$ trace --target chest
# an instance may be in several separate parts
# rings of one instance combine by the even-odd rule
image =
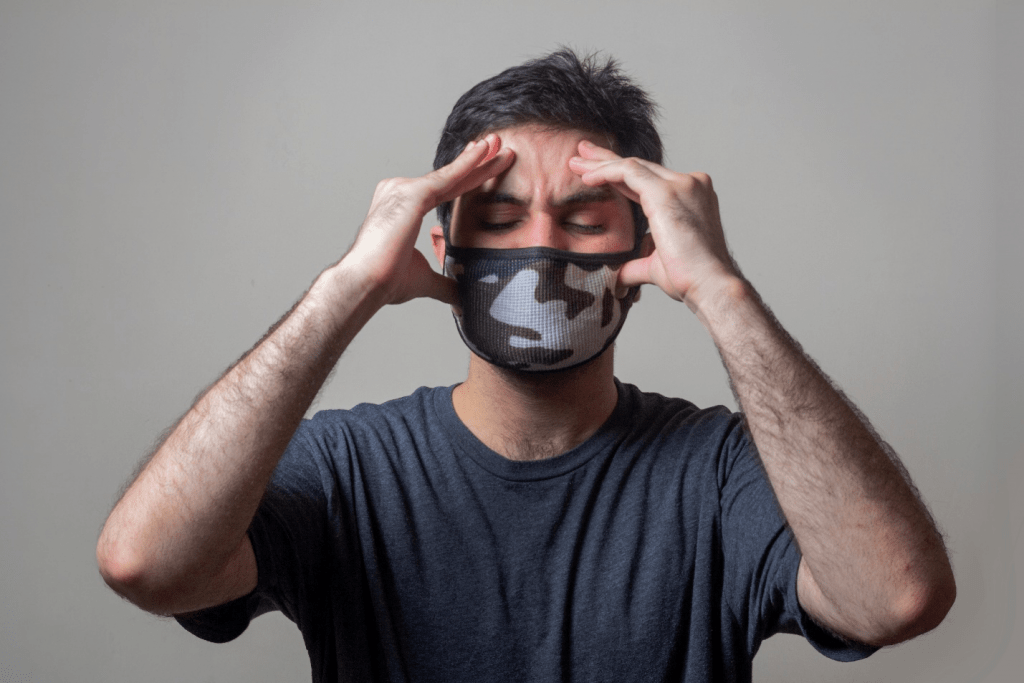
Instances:
[[[637,671],[659,661],[664,669],[690,636],[689,623],[710,603],[716,564],[714,505],[703,506],[694,498],[700,493],[664,472],[633,472],[627,477],[608,468],[603,471],[584,470],[544,481],[510,481],[492,477],[457,476],[411,489],[395,481],[387,494],[369,495],[359,503],[358,545],[382,639],[390,641],[410,667],[431,669],[438,656],[438,643],[445,643],[440,670],[464,667],[475,676],[508,676],[510,668],[530,671],[527,679],[559,678],[556,671],[570,663],[572,672],[607,675],[610,671]]]

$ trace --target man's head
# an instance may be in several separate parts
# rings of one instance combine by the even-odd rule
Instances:
[[[658,163],[662,163],[662,144],[653,122],[657,109],[645,92],[626,77],[611,58],[601,64],[595,55],[581,59],[569,49],[563,49],[549,55],[511,68],[470,88],[456,103],[444,126],[435,156],[434,167],[439,169],[454,160],[467,143],[493,131],[526,126],[583,131],[607,138],[612,149],[622,156],[633,156]],[[445,230],[449,228],[452,215],[452,202],[438,206],[438,218]],[[634,204],[633,215],[638,238],[646,231],[647,221],[639,207]]]

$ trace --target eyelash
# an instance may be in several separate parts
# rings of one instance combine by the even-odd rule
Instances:
[[[590,234],[595,234],[601,232],[603,228],[602,224],[594,225],[590,225],[576,224],[572,223],[568,225],[578,228],[583,232]]]
[[[493,231],[499,231],[508,229],[514,227],[519,221],[513,221],[502,223],[493,223],[482,221],[481,225],[484,230]],[[597,233],[601,231],[603,227],[602,225],[587,225],[575,223],[567,223],[566,225],[577,228],[586,233]]]
[[[484,230],[493,231],[498,231],[507,229],[512,227],[519,221],[514,221],[502,223],[492,223],[484,221],[481,221],[481,226]]]

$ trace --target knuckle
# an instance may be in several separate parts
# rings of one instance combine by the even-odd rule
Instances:
[[[700,191],[702,189],[703,185],[696,174],[689,173],[685,174],[677,175],[675,184],[678,189],[685,194],[693,194]]]
[[[396,219],[400,213],[417,210],[422,205],[424,192],[415,181],[407,178],[388,178],[378,183],[371,205],[371,212],[376,216],[388,221]]]
[[[394,178],[388,189],[389,194],[395,198],[396,202],[404,204],[414,201],[417,195],[417,189],[415,184],[407,178]]]
[[[399,178],[388,178],[379,181],[375,189],[374,196],[377,197],[381,197],[392,194],[394,193],[401,179]]]
[[[699,184],[709,188],[711,187],[712,183],[711,177],[707,173],[701,172],[696,172],[691,174]]]

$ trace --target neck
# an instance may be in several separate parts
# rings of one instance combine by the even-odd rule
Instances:
[[[559,455],[575,447],[591,436],[610,416],[618,400],[614,381],[612,348],[597,358],[581,367],[547,373],[528,373],[511,371],[496,367],[472,354],[468,378],[453,391],[453,401],[457,415],[478,438],[491,449],[511,460],[537,460]]]

